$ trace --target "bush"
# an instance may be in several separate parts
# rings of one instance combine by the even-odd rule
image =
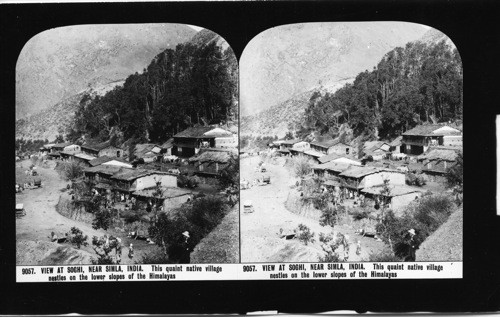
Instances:
[[[82,231],[78,228],[74,227],[72,227],[67,235],[68,235],[68,241],[71,243],[76,245],[79,250],[82,245],[87,247],[88,243],[87,241],[88,237],[87,235],[84,236]]]
[[[92,264],[97,265],[115,264],[119,264],[120,260],[119,257],[112,257],[111,253],[114,249],[116,255],[119,251],[121,254],[121,244],[118,243],[117,240],[110,237],[110,239],[105,238],[107,236],[101,237],[94,236],[92,240],[92,244],[95,252],[98,257],[97,259],[93,258],[91,260]]]
[[[352,218],[358,221],[369,217],[370,213],[369,211],[361,209],[353,209],[355,210],[351,211]]]
[[[112,225],[113,215],[114,217],[117,213],[118,212],[114,209],[103,208],[99,208],[99,210],[94,213],[94,219],[92,223],[92,227],[97,230],[98,229],[102,228],[102,229],[106,230]]]
[[[74,180],[82,176],[83,176],[83,171],[85,168],[85,166],[77,162],[72,162],[68,163],[64,163],[63,171],[63,175],[66,180]]]
[[[336,207],[332,206],[328,206],[328,207],[322,210],[322,213],[320,219],[320,225],[323,226],[329,225],[333,228],[337,222],[337,218],[338,212],[341,209],[346,208],[343,206],[338,206]]]
[[[182,175],[183,174],[179,175],[177,182],[178,186],[182,188],[195,188],[197,187],[199,183],[199,179],[195,176],[190,176]]]
[[[405,180],[406,184],[416,186],[422,187],[422,186],[426,185],[426,181],[423,175],[417,175],[413,173],[409,172],[410,173],[406,173],[406,175]]]
[[[341,260],[338,254],[332,251],[327,251],[325,256],[319,258],[319,262],[324,263],[340,262]]]
[[[297,177],[302,177],[307,175],[312,172],[311,164],[312,166],[310,159],[307,158],[302,156],[297,156],[299,157],[293,157],[292,159],[294,172]]]
[[[297,235],[296,235],[299,241],[303,242],[306,245],[308,245],[308,243],[314,243],[315,241],[314,237],[315,233],[311,232],[310,228],[303,224],[299,224],[297,230]]]

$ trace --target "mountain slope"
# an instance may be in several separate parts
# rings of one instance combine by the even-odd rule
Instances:
[[[20,54],[16,67],[16,118],[20,119],[45,109],[90,87],[95,87],[126,78],[130,74],[142,71],[158,53],[167,48],[173,48],[178,44],[190,40],[197,32],[185,25],[175,24],[125,24],[123,25],[81,25],[57,28],[45,31],[34,36],[24,47]]]
[[[329,92],[335,91],[346,83],[351,82],[354,78],[337,82],[336,85],[332,85],[328,87],[321,86],[299,94],[287,100],[254,115],[246,116],[241,118],[240,134],[246,136],[246,135],[253,136],[278,136],[278,138],[283,138],[288,130],[289,124],[293,124],[297,123],[301,120],[305,110],[307,108],[310,99],[314,92],[319,92],[324,94],[328,91]]]
[[[124,80],[114,82],[94,88],[86,89],[78,93],[59,102],[54,105],[35,114],[16,121],[16,139],[34,140],[37,139],[47,139],[52,142],[59,133],[65,134],[68,128],[73,122],[74,115],[82,98],[86,93],[93,97],[97,95],[103,96],[107,92],[118,86],[122,85]]]
[[[252,39],[245,49],[242,55],[240,65],[241,83],[241,112],[243,116],[253,114],[285,101],[292,96],[311,90],[320,85],[329,86],[339,81],[354,77],[360,72],[372,69],[388,51],[396,47],[418,39],[427,31],[426,27],[417,24],[397,22],[384,22],[360,23],[310,23],[286,25],[267,30]]]

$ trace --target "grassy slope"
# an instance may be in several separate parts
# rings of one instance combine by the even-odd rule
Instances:
[[[463,209],[461,208],[455,211],[444,224],[440,227],[429,237],[422,244],[416,254],[416,261],[461,261],[463,258]]]
[[[191,263],[239,263],[239,211],[237,204],[224,218],[220,224],[197,245],[191,255]]]

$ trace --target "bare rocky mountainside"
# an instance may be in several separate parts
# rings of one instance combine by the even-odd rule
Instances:
[[[281,138],[286,134],[290,122],[294,123],[301,119],[310,98],[315,91],[326,92],[334,92],[345,84],[353,81],[358,73],[366,70],[371,71],[387,52],[399,46],[405,46],[407,42],[420,41],[433,44],[445,39],[450,44],[450,39],[440,31],[417,24],[390,22],[390,32],[387,32],[387,24],[379,22],[375,23],[311,24],[293,25],[271,29],[261,34],[252,40],[244,51],[240,65],[241,80],[240,85],[241,125],[240,134],[245,135],[277,136]]]
[[[21,52],[16,67],[16,118],[21,119],[46,109],[89,88],[95,88],[124,79],[131,74],[142,71],[158,53],[168,48],[174,48],[177,44],[186,42],[195,35],[196,31],[186,25],[172,24],[149,24],[131,25],[83,25],[64,27],[48,30],[38,34],[29,40]]]
[[[52,106],[45,109],[35,114],[16,121],[16,138],[19,139],[31,140],[40,139],[52,141],[60,134],[64,134],[73,122],[75,112],[83,96],[87,94],[93,97],[97,95],[102,96],[107,92],[118,86],[122,85],[124,81],[121,80],[94,88],[88,88],[83,91],[61,101]]]

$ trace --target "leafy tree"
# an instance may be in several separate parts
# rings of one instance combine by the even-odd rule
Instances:
[[[451,167],[448,171],[446,175],[446,178],[448,186],[454,188],[458,193],[462,193],[463,191],[463,153],[459,152],[456,159],[456,164]]]
[[[314,237],[315,233],[313,232],[311,232],[310,228],[303,224],[299,224],[296,230],[297,231],[297,235],[296,236],[298,240],[302,242],[306,245],[308,245],[308,243],[314,243],[315,241]]]
[[[76,227],[72,227],[67,235],[68,237],[69,242],[76,245],[79,250],[82,245],[87,247],[88,243],[87,241],[88,237],[87,235],[84,236],[82,231],[78,228]]]

